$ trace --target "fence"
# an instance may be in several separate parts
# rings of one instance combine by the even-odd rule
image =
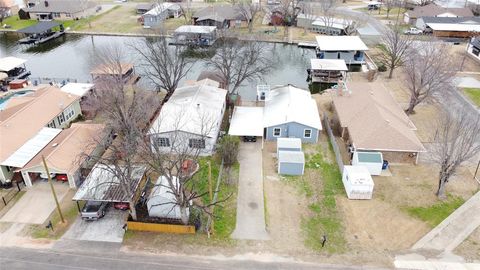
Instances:
[[[150,223],[138,222],[128,221],[127,224],[127,229],[130,230],[136,231],[157,232],[167,233],[188,234],[194,234],[195,232],[195,226],[185,225],[162,224]]]
[[[2,195],[0,205],[0,211],[8,205],[8,203],[10,203],[21,190],[21,185],[18,181],[16,184],[16,188],[12,188],[12,190],[11,190],[4,195]]]
[[[32,83],[35,86],[39,84],[53,84],[62,86],[66,84],[71,82],[74,83],[78,83],[78,80],[73,78],[50,78],[44,77],[46,78],[34,77],[30,77],[29,79]]]
[[[336,141],[332,130],[330,124],[328,117],[325,114],[324,119],[324,125],[328,135],[330,143],[331,143],[340,172],[343,173],[343,167],[344,165],[342,157],[340,151],[339,147]]]

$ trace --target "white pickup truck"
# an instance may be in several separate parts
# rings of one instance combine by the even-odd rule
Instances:
[[[414,27],[413,27],[409,29],[405,31],[404,30],[404,34],[409,35],[419,35],[423,33],[423,31]]]

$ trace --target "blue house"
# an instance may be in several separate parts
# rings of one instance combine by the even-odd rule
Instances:
[[[301,139],[303,143],[317,143],[319,132],[322,128],[319,114],[316,102],[311,96],[310,92],[290,85],[271,88],[266,94],[265,103],[263,114],[264,136],[265,140],[275,140],[278,138],[297,138]]]
[[[362,40],[357,36],[316,36],[317,45],[316,52],[317,58],[322,59],[343,59],[347,65],[354,64],[365,64],[365,52],[368,48]]]

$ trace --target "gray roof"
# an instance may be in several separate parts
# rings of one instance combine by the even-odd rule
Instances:
[[[408,11],[406,12],[409,16],[411,18],[417,18],[426,16],[430,17],[431,16],[436,16],[445,13],[451,13],[457,16],[462,17],[470,17],[474,15],[470,9],[468,8],[447,8],[439,6],[433,3],[425,6],[419,6],[415,7],[412,11]]]
[[[480,24],[480,17],[422,17],[423,22],[426,23],[433,23],[452,24],[467,24],[470,22],[474,22],[474,24]]]
[[[60,25],[60,23],[55,21],[41,21],[36,24],[28,27],[17,30],[17,32],[21,33],[30,34],[35,34],[42,33],[52,28]]]
[[[305,163],[305,159],[304,152],[300,151],[279,151],[278,155],[278,159],[279,163]]]
[[[230,5],[214,5],[216,6],[211,6],[201,9],[197,11],[193,14],[192,18],[199,20],[211,19],[216,21],[231,20],[245,20],[245,18],[237,7]]]
[[[154,6],[154,4],[152,3],[140,3],[136,5],[136,9],[139,10],[149,10],[153,8]]]
[[[477,48],[480,48],[480,37],[474,37],[476,38],[472,39],[471,44]]]
[[[43,12],[48,12],[71,13],[76,13],[81,11],[85,8],[80,5],[78,1],[72,0],[49,0],[45,1],[40,1],[36,2],[36,5],[30,8],[23,9],[28,12],[36,13]],[[97,4],[89,0],[86,4],[86,9],[94,8]],[[47,5],[44,3],[48,3]]]

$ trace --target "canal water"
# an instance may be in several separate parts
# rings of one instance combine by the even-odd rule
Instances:
[[[121,46],[127,61],[138,64],[140,59],[131,46],[135,44],[141,44],[143,37],[122,37],[75,35],[70,34],[42,45],[31,47],[17,44],[18,36],[14,33],[1,33],[0,38],[0,57],[13,56],[27,59],[26,67],[32,72],[31,78],[66,78],[75,79],[79,82],[87,82],[92,81],[89,72],[92,68],[91,57],[96,49],[108,46]],[[310,58],[314,58],[314,51],[310,49],[303,49],[293,45],[274,43],[268,43],[264,48],[273,60],[273,66],[271,71],[265,75],[262,81],[246,82],[241,88],[239,92],[244,100],[254,100],[256,93],[256,84],[262,84],[278,85],[291,84],[305,89],[309,86],[306,81],[306,70],[310,64]],[[205,68],[205,62],[199,59],[184,80],[194,80]],[[145,78],[141,80],[142,85],[149,85]],[[137,71],[141,76],[142,70],[138,67]]]

